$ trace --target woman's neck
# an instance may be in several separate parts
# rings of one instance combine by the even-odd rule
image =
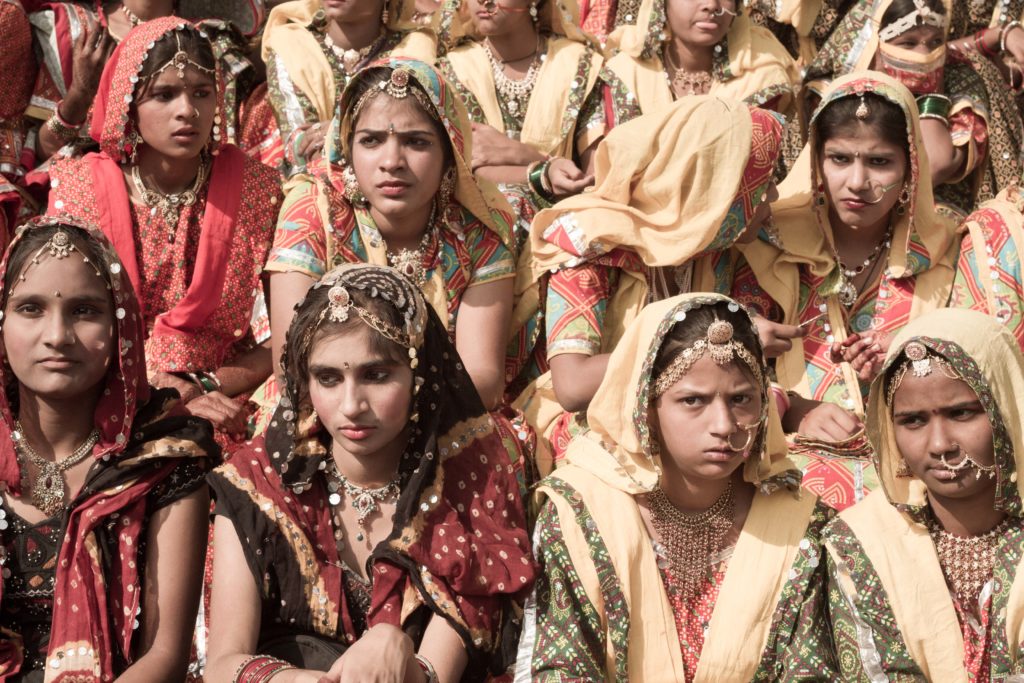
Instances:
[[[146,147],[139,150],[136,164],[143,180],[149,188],[154,189],[165,194],[177,194],[191,187],[198,173],[202,159],[201,155],[191,159],[172,159],[158,153]]]
[[[174,0],[124,0],[121,4],[130,11],[143,22],[149,21],[160,17],[169,16],[174,13]]]
[[[841,261],[851,266],[862,261],[870,254],[874,252],[877,246],[889,233],[891,222],[890,215],[885,217],[872,226],[854,229],[847,227],[841,223],[834,211],[830,210],[829,217],[835,247]]]
[[[328,24],[327,31],[334,44],[345,50],[353,49],[358,50],[368,46],[378,37],[384,28],[379,15],[374,15],[373,19],[360,22],[348,22],[341,24],[331,20]]]
[[[395,479],[401,459],[408,441],[408,434],[404,432],[394,441],[375,453],[358,456],[349,453],[335,443],[332,450],[332,457],[338,472],[356,486],[368,488],[377,488],[385,485]]]
[[[27,440],[41,457],[48,459],[61,459],[66,457],[82,444],[95,428],[95,410],[99,397],[98,393],[85,399],[81,396],[66,400],[52,400],[40,398],[22,389],[19,393],[19,406],[18,417]]]
[[[717,480],[695,479],[689,479],[672,467],[663,467],[662,479],[660,485],[666,496],[676,508],[687,513],[698,513],[708,509],[722,496],[735,477],[729,477]]]
[[[994,488],[991,496],[974,496],[964,499],[944,498],[928,493],[929,505],[934,516],[946,531],[957,536],[966,537],[984,534],[1000,523],[1006,516],[1005,512],[994,509]]]
[[[401,216],[385,216],[371,206],[369,210],[378,230],[384,238],[387,243],[388,248],[394,251],[401,249],[415,249],[419,244],[424,234],[429,228],[430,219],[433,209],[432,205],[428,204],[425,208],[416,210]]]
[[[539,46],[538,39],[539,33],[534,23],[528,18],[524,21],[517,22],[501,35],[493,35],[486,38],[495,56],[504,63],[511,63],[534,57]]]
[[[705,46],[695,46],[689,45],[677,37],[673,37],[665,49],[668,50],[673,63],[677,67],[689,71],[702,71],[711,72],[713,67],[713,48]]]

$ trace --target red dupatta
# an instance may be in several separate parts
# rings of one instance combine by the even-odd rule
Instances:
[[[125,263],[126,272],[137,293],[143,291],[129,198],[120,166],[125,160],[126,151],[124,143],[138,125],[130,112],[139,74],[153,45],[170,32],[188,27],[188,23],[178,17],[164,17],[143,24],[133,29],[117,47],[105,66],[94,105],[90,136],[100,144],[101,153],[88,156],[101,228]],[[212,167],[193,277],[186,294],[173,308],[157,316],[151,334],[187,336],[199,330],[221,302],[241,200],[238,184],[245,167],[245,154],[235,146],[214,144],[212,152],[216,157]],[[217,121],[224,121],[223,82],[218,68],[217,85]]]
[[[60,223],[84,228],[101,247],[102,259],[96,265],[110,288],[115,305],[115,359],[106,376],[93,421],[101,433],[92,455],[97,461],[89,471],[85,485],[66,514],[65,534],[58,554],[53,609],[45,681],[112,681],[115,651],[130,664],[135,621],[143,590],[138,540],[144,528],[148,494],[175,468],[177,458],[213,455],[209,428],[187,418],[165,419],[168,407],[178,404],[167,395],[152,398],[146,375],[141,312],[133,291],[123,274],[125,270],[103,235],[67,216],[34,218],[12,242],[0,266],[0,283],[6,277],[9,255],[32,230]],[[12,435],[16,419],[6,391],[0,391],[0,486],[10,494],[21,495],[21,472]],[[0,635],[0,677],[18,672],[22,657],[19,638]],[[115,512],[117,521],[115,541],[103,553],[99,539]],[[18,380],[10,375],[0,343],[0,384],[5,387]]]

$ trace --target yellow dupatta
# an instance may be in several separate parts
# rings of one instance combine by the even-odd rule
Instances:
[[[804,64],[810,64],[817,52],[817,47],[814,40],[810,35],[819,14],[824,4],[823,0],[782,0],[781,3],[777,3],[778,11],[775,19],[781,23],[793,26],[798,37],[800,61]]]
[[[319,121],[330,121],[334,113],[339,91],[329,64],[319,43],[308,28],[322,9],[321,0],[291,0],[274,8],[270,13],[263,33],[262,56],[265,61],[272,50],[284,64],[292,80],[316,109]],[[389,15],[387,29],[404,33],[403,39],[390,53],[433,64],[436,54],[435,38],[431,32],[423,30],[411,20],[415,8],[413,0],[387,0]]]
[[[779,110],[788,116],[794,112],[796,90],[801,82],[799,68],[782,44],[765,28],[753,24],[744,12],[735,17],[727,34],[728,60],[723,69],[724,78],[716,78],[708,94],[758,105],[782,94]],[[665,15],[665,0],[642,0],[636,25],[620,25],[609,37],[606,50],[611,57],[606,65],[635,97],[642,112],[650,113],[671,103],[674,99],[660,54],[661,37],[668,31]]]
[[[863,547],[886,592],[902,636],[912,658],[930,680],[967,681],[963,642],[958,619],[927,528],[914,519],[927,501],[925,484],[917,479],[896,476],[902,457],[896,442],[891,408],[887,402],[887,369],[905,359],[904,348],[909,341],[916,340],[945,356],[952,350],[971,359],[977,370],[968,370],[962,360],[954,360],[953,366],[982,398],[987,411],[996,411],[1009,439],[1005,449],[995,448],[998,472],[997,504],[1011,509],[1010,514],[1020,514],[1020,501],[1024,494],[1024,481],[1017,477],[1024,454],[1024,416],[1019,401],[1024,392],[1024,360],[1014,335],[997,321],[975,310],[941,309],[911,322],[893,339],[884,369],[872,384],[868,409],[868,429],[882,486],[862,502],[840,513]],[[1015,580],[1024,573],[1024,562],[1018,567],[1008,599],[1005,636],[1013,661],[1020,660],[1020,646],[1024,641],[1024,581]]]
[[[895,217],[892,244],[887,260],[887,269],[893,278],[915,277],[914,298],[910,313],[912,319],[926,312],[946,305],[951,291],[959,245],[956,227],[950,220],[936,213],[930,173],[926,157],[918,152],[923,148],[916,104],[910,92],[896,80],[876,71],[840,77],[828,88],[815,116],[833,101],[862,91],[875,93],[899,105],[906,116],[910,146],[911,197],[906,214]],[[824,279],[836,275],[839,269],[827,204],[815,204],[813,190],[819,183],[819,162],[812,157],[816,142],[812,125],[811,137],[789,175],[779,188],[780,198],[773,206],[774,220],[783,249],[760,240],[738,248],[753,270],[759,286],[783,309],[783,323],[794,325],[800,321],[800,270],[805,267],[813,275]],[[777,379],[782,386],[809,397],[810,385],[802,340],[796,338],[791,349],[776,360]],[[835,290],[826,297],[827,316],[837,343],[847,338],[845,311]],[[910,255],[912,237],[916,239],[930,261],[927,270],[915,273]],[[859,387],[856,374],[847,362],[840,365],[847,387]],[[863,402],[859,391],[850,390],[855,412],[863,415]]]
[[[530,98],[519,140],[543,153],[573,159],[578,137],[581,149],[586,149],[594,140],[575,128],[575,119],[579,113],[579,105],[595,87],[604,59],[591,38],[579,28],[579,10],[576,0],[553,0],[544,4],[539,17],[540,31],[552,33],[533,91],[540,95]],[[466,16],[467,6],[463,0],[448,0],[443,10],[441,40],[451,48],[444,56],[460,82],[476,99],[488,124],[501,132],[506,131],[486,50],[473,35],[471,20]],[[582,83],[578,76],[583,64],[587,64],[585,78]],[[565,125],[567,115],[573,119],[573,125]]]
[[[666,334],[687,310],[731,299],[720,295],[692,294],[670,298],[647,306],[616,346],[603,381],[586,413],[591,431],[570,443],[566,464],[550,476],[570,484],[583,501],[606,545],[629,612],[628,666],[629,680],[677,682],[684,679],[673,612],[660,577],[656,557],[634,497],[658,487],[661,466],[658,454],[651,454],[648,421],[651,369]],[[760,429],[743,470],[743,479],[759,487],[729,564],[711,619],[695,678],[697,682],[750,680],[758,667],[769,636],[772,617],[817,499],[796,489],[800,477],[786,454],[786,446],[778,416],[766,382],[760,389],[769,417]],[[570,556],[591,602],[600,606],[602,591],[586,542],[575,523],[571,505],[543,483],[539,490],[550,497],[558,511]],[[609,644],[607,670],[615,671],[614,653]]]

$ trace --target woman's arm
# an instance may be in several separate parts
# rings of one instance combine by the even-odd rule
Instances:
[[[254,578],[245,558],[241,543],[230,519],[217,515],[214,524],[214,556],[210,616],[210,636],[205,680],[211,683],[232,683],[238,667],[256,651],[261,625],[261,598]],[[273,683],[317,683],[323,673],[292,668],[280,672],[273,677]]]
[[[185,676],[201,592],[208,523],[209,495],[205,486],[190,495],[160,509],[152,516],[147,534],[146,565],[140,620],[139,658],[117,679],[120,683],[153,683],[158,682],[179,683]]]
[[[301,272],[272,272],[270,276],[270,310],[272,361],[279,380],[283,382],[284,371],[280,364],[281,354],[285,343],[286,335],[295,311],[295,307],[303,298],[314,282],[313,278]]]
[[[921,130],[931,169],[933,186],[938,186],[962,174],[962,168],[967,157],[965,149],[953,145],[948,127],[940,121],[932,119],[921,120]]]
[[[486,408],[490,410],[496,407],[501,400],[505,388],[504,363],[510,328],[514,293],[514,278],[505,278],[475,285],[466,290],[459,308],[456,326],[456,348]]]
[[[558,401],[566,411],[575,412],[586,410],[594,396],[605,374],[610,354],[599,354],[590,356],[579,353],[563,353],[549,359],[553,387]]]
[[[270,342],[266,342],[238,355],[213,373],[220,384],[220,392],[229,397],[233,397],[253,391],[269,377],[272,370],[272,354]]]

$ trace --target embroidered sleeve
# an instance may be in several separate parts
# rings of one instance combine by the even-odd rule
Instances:
[[[542,568],[536,585],[535,614],[526,628],[534,644],[530,656],[531,679],[535,683],[605,680],[604,659],[606,650],[605,633],[597,610],[588,597],[573,565],[562,534],[560,517],[550,501],[542,510],[537,526],[537,556]]]
[[[608,128],[610,129],[637,117],[642,113],[635,95],[629,88],[612,70],[605,66],[601,70],[602,96]]]
[[[573,353],[593,356],[601,352],[605,318],[609,301],[618,284],[619,274],[618,269],[594,263],[585,263],[578,266],[562,269],[552,274],[549,280],[546,304],[546,318],[548,345],[548,358],[565,353]]]
[[[319,119],[317,111],[310,100],[294,83],[282,59],[271,49],[266,64],[268,95],[284,147],[286,175],[290,176],[303,171],[305,162],[303,158],[298,157],[295,147],[299,127],[308,123],[316,123]]]
[[[510,251],[502,242],[496,234],[481,225],[467,233],[466,244],[470,255],[472,272],[468,287],[513,277],[515,276],[515,261]]]
[[[325,233],[317,203],[318,190],[314,181],[304,181],[293,187],[284,201],[275,233],[272,247],[265,270],[273,272],[300,272],[318,281],[326,271],[327,249]]]

